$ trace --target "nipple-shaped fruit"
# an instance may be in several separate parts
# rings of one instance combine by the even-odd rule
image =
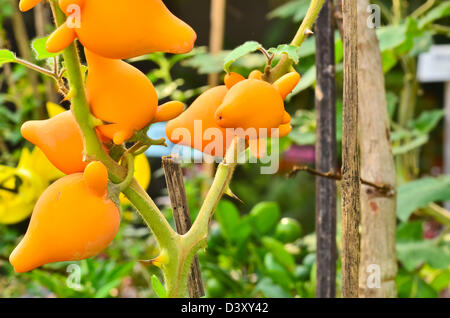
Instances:
[[[228,91],[227,87],[223,85],[209,89],[199,96],[186,111],[176,118],[168,122],[166,128],[166,135],[171,142],[195,148],[210,155],[224,157],[227,147],[231,143],[233,138],[227,138],[226,129],[218,126],[214,116],[216,110],[223,100]]]
[[[108,174],[105,166],[99,162],[91,162],[86,168],[84,173],[77,173],[63,177],[46,189],[39,199],[34,209],[28,229],[23,239],[11,254],[9,259],[16,272],[26,272],[48,263],[64,261],[75,261],[95,256],[108,246],[117,233],[120,223],[120,216],[118,208],[107,196],[107,190]]]
[[[183,103],[176,101],[171,101],[159,106],[157,109],[153,122],[165,122],[173,119],[180,115],[183,111],[185,107],[184,103]]]
[[[23,137],[41,149],[51,163],[65,174],[70,174],[83,171],[88,163],[83,161],[83,156],[84,146],[81,131],[71,111],[66,111],[47,120],[33,121],[29,121],[24,123],[21,128],[21,132]]]
[[[191,27],[171,13],[161,0],[60,0],[60,6],[68,15],[68,21],[51,35],[47,43],[47,50],[51,52],[57,52],[66,48],[76,36],[84,46],[91,51],[105,57],[117,59],[126,59],[154,52],[164,52],[177,54],[191,52],[196,38],[196,33]],[[80,15],[78,27],[72,13],[70,4],[75,4],[79,7]],[[72,28],[73,33],[67,32],[68,22],[76,26]]]
[[[20,0],[19,5],[19,7],[20,11],[24,12],[29,10],[33,8],[43,0]]]
[[[232,86],[215,114],[218,125],[225,128],[241,128],[245,130],[251,129],[255,129],[257,138],[261,137],[261,129],[265,129],[262,137],[267,137],[271,135],[271,130],[277,128],[281,125],[289,123],[291,117],[285,112],[283,100],[295,86],[298,82],[300,78],[299,74],[294,72],[286,75],[272,85],[269,83],[258,79],[257,73],[253,73],[250,79],[239,81]],[[250,133],[246,132],[247,136]]]
[[[86,84],[87,95],[91,110],[94,116],[109,123],[98,127],[101,134],[119,144],[130,138],[136,130],[140,130],[153,121],[158,108],[158,99],[156,91],[148,77],[139,70],[123,61],[114,59],[104,58],[85,49],[88,66],[88,72]]]

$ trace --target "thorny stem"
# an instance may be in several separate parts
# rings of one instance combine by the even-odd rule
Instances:
[[[39,66],[30,62],[16,57],[14,61],[15,62],[18,64],[20,64],[28,68],[36,71],[43,74],[53,78],[56,80],[58,80],[58,78],[55,74],[55,73],[50,70],[47,69]]]
[[[320,11],[324,4],[325,0],[312,0],[309,8],[306,15],[299,28],[291,44],[295,46],[300,47],[311,32],[310,30],[315,22]],[[283,55],[277,65],[271,70],[270,74],[265,74],[265,80],[271,83],[275,82],[279,78],[290,71],[293,65],[293,61],[289,58],[287,54],[283,54]]]

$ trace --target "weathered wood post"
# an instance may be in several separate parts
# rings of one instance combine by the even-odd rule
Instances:
[[[168,156],[162,158],[162,164],[165,174],[166,181],[173,212],[176,227],[178,234],[186,234],[192,225],[185,190],[182,169],[176,156]],[[188,279],[188,290],[190,298],[199,298],[205,295],[201,274],[198,256],[195,256]]]
[[[359,269],[359,236],[360,214],[360,183],[358,149],[358,64],[357,43],[358,39],[357,28],[357,4],[356,0],[343,0],[344,64],[343,120],[342,141],[342,162],[343,166],[342,171],[342,296],[346,298],[354,298],[358,297]]]
[[[335,57],[333,15],[333,0],[326,0],[316,22],[315,32],[316,40],[316,60],[317,78],[315,100],[317,117],[316,140],[316,170],[336,173],[337,162],[336,135],[335,68]],[[318,176],[316,180],[316,226],[317,248],[316,297],[325,298],[334,298],[336,294],[336,187],[335,180]]]
[[[396,236],[396,198],[395,194],[396,174],[394,160],[391,149],[390,129],[381,54],[375,29],[368,26],[369,13],[367,9],[369,5],[369,0],[358,0],[358,50],[359,122],[361,169],[361,178],[376,183],[390,186],[393,190],[389,192],[382,192],[373,187],[361,185],[361,254],[359,292],[361,297],[396,297],[395,279],[397,272],[397,264],[395,240]]]

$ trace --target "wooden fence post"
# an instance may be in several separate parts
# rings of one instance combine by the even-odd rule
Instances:
[[[162,158],[162,166],[165,172],[165,176],[174,217],[176,227],[178,234],[186,234],[192,225],[185,190],[182,170],[177,156],[167,156]],[[202,281],[199,261],[197,256],[195,256],[188,279],[188,291],[191,298],[199,298],[205,295],[204,287]]]
[[[356,0],[343,0],[344,64],[343,120],[342,141],[342,162],[343,166],[342,173],[342,296],[346,298],[354,298],[358,297],[359,271],[359,236],[360,214],[360,183],[358,149],[358,66],[357,42],[358,40],[357,27],[357,4]]]
[[[317,78],[315,100],[317,117],[316,140],[316,170],[336,173],[337,161],[335,82],[335,55],[333,17],[333,0],[326,0],[317,20],[315,33],[316,41],[316,60]],[[336,294],[336,187],[335,180],[319,177],[316,180],[316,231],[317,243],[316,298],[334,298]]]
[[[358,50],[359,130],[360,140],[361,178],[379,184],[389,185],[394,191],[396,183],[396,174],[394,160],[391,149],[390,128],[387,106],[384,77],[381,54],[375,28],[367,26],[369,0],[358,0]],[[397,271],[396,244],[396,196],[383,193],[372,187],[362,184],[361,191],[361,254],[359,291],[361,297],[396,297],[395,279]],[[370,281],[370,277],[376,273],[380,273],[379,286],[375,285],[376,281]]]

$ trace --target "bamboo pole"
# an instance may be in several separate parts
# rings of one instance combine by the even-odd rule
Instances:
[[[396,178],[395,166],[391,148],[389,119],[387,114],[386,96],[381,54],[375,29],[367,27],[367,21],[369,14],[366,9],[369,4],[369,0],[358,0],[358,32],[358,73],[359,95],[359,124],[361,167],[361,178],[377,183],[388,185],[395,190]],[[361,222],[362,226],[361,239],[361,256],[359,289],[361,297],[396,297],[396,290],[395,279],[397,272],[396,249],[395,245],[396,225],[396,198],[395,191],[392,191],[393,195],[389,196],[373,188],[363,184],[361,188]]]
[[[342,182],[342,296],[346,298],[358,298],[359,244],[360,204],[360,184],[358,150],[358,94],[357,43],[358,39],[357,32],[357,4],[356,0],[343,0],[344,60],[343,128],[342,135],[342,157],[343,169],[342,173],[343,177]]]
[[[316,140],[316,168],[321,171],[335,171],[337,166],[336,133],[335,72],[334,36],[333,17],[333,0],[327,0],[324,5],[318,17],[316,24],[316,59],[317,79],[315,99],[317,117]],[[317,241],[316,298],[335,298],[336,292],[336,181],[318,176],[316,180],[316,233]]]

